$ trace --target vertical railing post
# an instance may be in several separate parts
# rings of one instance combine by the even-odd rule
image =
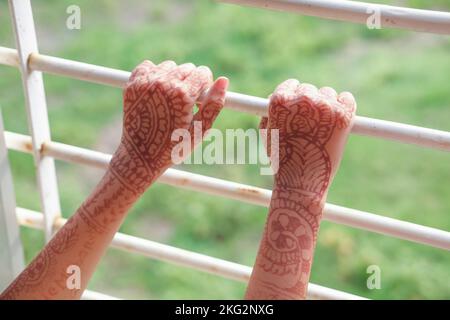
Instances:
[[[8,158],[8,152],[5,140],[3,123],[1,113],[0,114],[0,292],[21,272],[24,267],[24,262],[23,249],[20,236],[19,228],[16,215],[16,203],[12,178]]]
[[[51,238],[53,231],[53,223],[56,217],[60,216],[60,207],[54,159],[41,154],[41,147],[43,143],[50,140],[50,132],[44,87],[42,73],[40,72],[31,70],[28,65],[28,60],[31,53],[38,53],[37,41],[31,5],[30,0],[9,0],[10,10],[14,28],[25,96],[29,130],[32,137],[32,146],[36,169],[37,182],[40,194],[41,205],[44,216],[44,230],[47,243]]]

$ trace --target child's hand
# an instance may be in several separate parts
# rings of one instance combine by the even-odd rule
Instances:
[[[121,143],[112,160],[110,167],[117,177],[132,189],[138,192],[142,192],[169,167],[173,164],[171,159],[172,149],[180,141],[172,141],[172,135],[175,129],[186,129],[189,133],[193,127],[193,121],[201,121],[204,132],[209,129],[223,106],[225,94],[229,81],[225,78],[219,78],[214,84],[212,74],[209,68],[203,66],[197,67],[190,63],[178,66],[172,61],[166,61],[156,66],[151,61],[144,61],[134,70],[124,91],[124,111],[123,130]],[[194,105],[204,91],[210,88],[208,93],[199,107],[199,111],[194,115],[193,110]],[[184,158],[189,154],[183,154]]]

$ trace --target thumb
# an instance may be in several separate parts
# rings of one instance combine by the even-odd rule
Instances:
[[[202,102],[199,106],[199,110],[193,117],[193,123],[200,121],[202,126],[202,137],[206,131],[211,128],[214,121],[222,109],[225,101],[225,97],[226,91],[228,87],[229,81],[226,77],[219,77],[214,83],[209,90]],[[191,130],[193,127],[191,125]]]

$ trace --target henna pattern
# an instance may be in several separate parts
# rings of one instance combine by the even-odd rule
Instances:
[[[104,233],[110,224],[122,219],[123,215],[136,199],[135,193],[126,188],[123,184],[117,184],[116,175],[112,172],[105,175],[97,187],[98,192],[88,198],[81,206],[79,210],[79,216],[89,228],[98,233]]]
[[[126,186],[132,190],[142,193],[151,182],[158,176],[161,169],[170,164],[171,148],[167,146],[172,144],[171,134],[175,129],[188,127],[192,118],[192,103],[181,89],[174,84],[159,81],[152,85],[135,87],[134,83],[126,89],[124,100],[125,109],[124,122],[124,129],[121,148],[119,148],[119,156],[114,157],[111,165],[112,169]]]
[[[49,273],[54,272],[54,269],[56,262],[54,258],[58,255],[73,247],[78,239],[77,230],[78,232],[78,225],[71,219],[65,224],[67,227],[57,233],[49,243],[47,248],[41,251],[33,260],[30,264],[0,296],[0,299],[15,299],[20,294],[32,292],[37,292],[44,293],[45,278],[47,277]]]
[[[171,61],[164,62],[157,66],[146,60],[133,71],[124,93],[124,117],[121,143],[111,161],[107,172],[95,189],[73,216],[31,263],[0,296],[0,299],[35,298],[79,298],[82,290],[67,290],[66,285],[67,276],[66,271],[68,265],[76,263],[83,271],[83,286],[86,284],[101,256],[129,209],[145,189],[172,164],[171,157],[172,148],[178,142],[170,140],[174,129],[193,130],[193,121],[201,121],[204,131],[209,129],[223,106],[228,81],[225,77],[217,79],[212,86],[212,73],[207,67],[196,67],[192,64],[177,65]],[[202,92],[211,87],[199,107],[199,112],[193,114],[192,109]],[[193,146],[201,141],[194,141]]]
[[[268,222],[268,231],[265,237],[263,251],[263,256],[267,258],[260,263],[265,271],[269,271],[279,275],[284,275],[288,273],[297,274],[301,268],[303,263],[309,263],[311,259],[311,252],[317,228],[315,220],[307,215],[305,209],[293,202],[283,199],[277,199],[278,204],[274,204],[274,209]],[[309,217],[309,221],[304,216]]]
[[[125,90],[124,95],[124,113],[123,130],[121,143],[110,164],[111,170],[124,186],[137,194],[141,194],[152,182],[160,176],[165,169],[172,165],[171,154],[173,147],[179,141],[171,141],[172,132],[177,129],[193,130],[193,121],[201,121],[205,130],[211,127],[212,123],[222,108],[227,82],[224,78],[218,80],[213,86],[205,100],[204,106],[199,105],[200,111],[194,115],[192,109],[195,102],[206,88],[210,87],[212,83],[212,73],[207,67],[196,67],[191,64],[185,64],[177,67],[173,61],[167,61],[155,67],[150,61],[145,61],[134,70]]]
[[[194,115],[192,111],[193,105],[200,95],[212,82],[212,73],[207,67],[196,67],[192,64],[185,64],[177,67],[173,61],[166,61],[157,66],[149,61],[143,61],[132,73],[124,92],[124,105],[123,128],[121,142],[111,161],[109,168],[110,175],[106,176],[99,185],[99,192],[89,200],[89,207],[84,204],[80,209],[80,215],[87,225],[97,232],[104,232],[104,226],[118,218],[117,212],[125,212],[146,188],[163,173],[165,169],[172,165],[171,155],[173,146],[179,141],[171,141],[171,137],[174,130],[179,129],[193,130],[194,121],[201,121],[204,132],[211,127],[213,122],[219,113],[224,103],[225,92],[228,82],[226,78],[219,78],[210,89],[203,102],[199,106],[199,112]],[[193,141],[193,147],[201,141]],[[115,199],[114,206],[110,206],[111,201]],[[107,189],[110,195],[104,198]],[[120,181],[119,185],[114,183]]]
[[[51,252],[58,254],[62,253],[68,249],[73,246],[78,239],[77,233],[79,228],[78,224],[73,219],[69,219],[65,224],[64,232],[58,232],[49,244],[50,249],[51,247]]]
[[[253,298],[294,299],[305,296],[312,262],[313,254],[327,190],[341,159],[342,150],[349,132],[356,105],[350,93],[342,93],[339,97],[333,89],[326,87],[318,90],[313,86],[306,84],[301,85],[295,80],[288,80],[279,86],[270,99],[269,117],[261,119],[260,128],[267,129],[267,150],[270,157],[274,156],[271,152],[279,151],[279,167],[275,177],[275,182],[270,209],[255,267],[246,297]],[[279,139],[278,150],[271,150],[270,131],[278,128]]]

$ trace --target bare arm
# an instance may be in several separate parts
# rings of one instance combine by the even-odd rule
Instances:
[[[76,212],[30,264],[1,295],[1,299],[79,299],[86,287],[98,263],[131,207],[142,194],[172,163],[171,152],[178,141],[172,141],[172,133],[178,129],[192,130],[194,121],[200,121],[204,130],[209,129],[222,107],[228,83],[227,78],[220,78],[213,84],[211,71],[205,67],[196,67],[192,64],[177,65],[171,61],[166,61],[157,66],[146,60],[134,70],[124,92],[124,120],[121,144],[114,155],[106,173],[94,190]],[[77,265],[81,271],[81,286],[79,290],[69,289],[66,284],[68,276],[66,269],[71,265]],[[197,113],[193,115],[192,108],[202,92],[211,87]]]
[[[263,118],[260,125],[262,129],[268,129],[268,152],[273,151],[270,157],[279,156],[279,166],[275,176],[274,187],[268,217],[252,274],[245,297],[249,299],[305,299],[317,236],[328,189],[339,165],[356,109],[356,104],[351,94],[346,92],[339,95],[331,88],[325,87],[319,90],[312,85],[301,84],[296,80],[287,80],[279,86],[271,97],[268,118]],[[279,149],[274,148],[270,134],[273,129],[279,129]]]

